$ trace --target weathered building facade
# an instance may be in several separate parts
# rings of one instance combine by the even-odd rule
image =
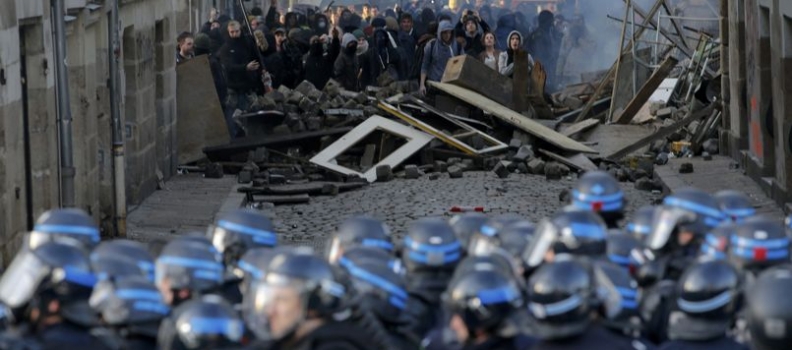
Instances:
[[[779,205],[785,206],[788,213],[792,199],[792,0],[728,0],[728,61],[729,91],[728,98],[729,116],[722,134],[726,153],[741,161],[746,170]]]
[[[22,236],[39,214],[60,204],[60,194],[58,117],[56,105],[56,69],[51,0],[5,0],[0,3],[0,259],[6,265],[19,245]],[[119,0],[121,81],[118,93],[124,134],[127,203],[137,204],[156,189],[158,170],[166,178],[172,176],[176,168],[175,130],[176,114],[175,38],[178,32],[189,29],[189,0]],[[111,94],[109,63],[113,56],[110,29],[110,1],[65,0],[68,76],[73,138],[73,159],[75,171],[75,206],[85,210],[102,223],[105,234],[113,234],[114,199],[112,138],[110,98]]]

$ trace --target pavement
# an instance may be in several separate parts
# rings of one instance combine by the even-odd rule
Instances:
[[[711,160],[705,160],[701,157],[687,158],[676,158],[670,159],[667,165],[655,167],[655,178],[659,178],[663,184],[666,192],[671,192],[684,187],[695,187],[713,194],[718,191],[726,189],[736,190],[745,194],[751,199],[752,203],[758,214],[766,215],[778,219],[784,218],[784,212],[774,201],[765,194],[760,185],[744,173],[744,169],[740,168],[738,162],[726,156],[713,156]],[[694,172],[686,174],[680,174],[679,169],[682,163],[692,163]]]
[[[195,232],[205,233],[208,225],[214,221],[215,216],[222,212],[238,208],[244,200],[244,194],[237,193],[236,189],[237,185],[236,176],[226,176],[220,179],[205,178],[199,172],[173,176],[165,185],[165,188],[157,191],[147,198],[138,206],[129,208],[127,220],[127,230],[128,238],[156,246],[165,242],[174,235],[179,235]]]
[[[357,214],[366,213],[384,220],[391,228],[395,236],[401,237],[411,222],[419,218],[431,216],[449,218],[455,214],[448,211],[454,206],[483,206],[487,215],[515,214],[535,222],[558,211],[565,204],[558,199],[561,191],[573,187],[576,180],[575,176],[555,181],[546,180],[544,176],[512,174],[506,179],[501,179],[491,172],[465,172],[463,178],[451,179],[446,173],[436,180],[430,180],[427,175],[415,180],[398,179],[383,183],[374,183],[364,188],[331,196],[311,197],[311,202],[306,204],[277,206],[265,209],[273,219],[282,244],[310,246],[323,251],[326,239],[344,219]],[[628,205],[628,213],[659,198],[659,194],[635,190],[633,183],[624,183]]]
[[[489,216],[516,214],[534,222],[553,214],[566,204],[559,199],[561,191],[572,188],[576,180],[575,174],[560,180],[546,180],[544,176],[513,174],[502,180],[490,171],[464,172],[463,178],[451,179],[447,173],[432,181],[426,175],[416,180],[396,179],[389,182],[374,183],[363,188],[330,196],[312,196],[308,204],[265,206],[261,209],[275,224],[281,244],[311,246],[322,252],[329,236],[344,219],[357,214],[369,214],[384,220],[391,228],[396,237],[401,237],[412,221],[424,217],[442,217],[449,218],[456,214],[449,211],[453,207],[482,207]],[[236,176],[227,176],[221,179],[206,179],[200,174],[177,175],[166,183],[166,190],[157,191],[136,208],[131,208],[128,218],[129,238],[150,243],[154,250],[172,236],[194,232],[203,233],[216,216],[244,205],[245,195],[237,192]],[[724,189],[735,189],[746,193],[752,200],[759,213],[779,218],[784,215],[781,209],[763,193],[760,187],[743,173],[730,158],[716,156],[710,162],[699,158],[671,159],[668,165],[655,167],[655,176],[661,180],[667,193],[686,186],[694,186],[712,193]],[[654,204],[661,199],[662,194],[636,190],[633,183],[622,183],[628,203],[627,216],[642,205]],[[679,165],[686,162],[694,163],[693,174],[678,174]]]

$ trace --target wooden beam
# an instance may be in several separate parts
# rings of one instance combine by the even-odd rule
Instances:
[[[538,151],[543,154],[561,163],[571,167],[579,171],[583,171],[598,170],[597,166],[587,157],[581,153],[577,153],[569,157],[565,157],[560,155],[543,149],[539,149]]]
[[[607,85],[609,80],[615,75],[616,69],[616,64],[614,64],[600,82],[594,93],[581,112],[573,122],[578,122],[585,119],[590,112],[594,104],[604,90]],[[648,17],[642,16],[645,20],[643,22],[644,26],[639,27],[633,38],[627,45],[620,53],[621,54],[625,52],[630,52],[634,43],[643,33],[645,29],[645,26],[650,24],[651,19],[661,7],[663,0],[657,0],[649,12]]]
[[[635,12],[646,20],[649,20],[649,24],[653,26],[668,40],[679,48],[681,52],[685,54],[687,57],[692,58],[694,53],[684,42],[684,38],[675,36],[662,27],[658,25],[654,18],[653,14],[647,17],[647,13],[641,9],[639,5],[633,3],[633,9]],[[665,0],[660,0],[663,5]],[[631,1],[629,0],[623,0],[626,1]]]
[[[614,117],[612,122],[620,124],[627,124],[632,120],[635,115],[648,100],[675,66],[679,62],[673,56],[668,56],[657,70],[652,75],[641,88],[634,97],[628,104],[620,115]]]
[[[538,138],[564,150],[572,152],[589,153],[597,153],[597,151],[557,132],[539,123],[472,91],[449,84],[430,82],[431,86],[475,106],[516,127]]]
[[[690,113],[683,119],[669,126],[662,128],[656,132],[631,144],[626,146],[611,155],[607,158],[613,161],[617,161],[629,154],[641,148],[650,144],[655,141],[669,136],[694,121],[710,115],[714,112],[717,112],[721,108],[717,102],[695,113]]]
[[[617,58],[615,66],[614,77],[614,81],[612,90],[610,112],[609,114],[612,115],[615,113],[615,104],[617,97],[617,93],[619,89],[621,74],[620,75],[622,61],[625,54],[620,53]],[[632,0],[627,0],[626,4],[625,15],[623,23],[622,28],[620,39],[620,49],[624,47],[624,43],[627,25],[632,4]],[[637,58],[633,57],[633,62],[635,59]],[[633,44],[629,46],[635,46]],[[635,72],[633,69],[633,75]]]

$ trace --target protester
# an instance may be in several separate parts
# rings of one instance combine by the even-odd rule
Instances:
[[[505,51],[500,53],[498,62],[499,72],[503,75],[510,77],[512,77],[514,70],[514,61],[515,55],[522,53],[523,41],[523,36],[517,31],[512,31],[508,37],[508,47]],[[528,54],[529,70],[534,64],[531,54]]]
[[[557,91],[556,80],[556,69],[558,61],[560,45],[561,45],[562,35],[555,27],[554,16],[552,12],[546,11],[542,11],[538,17],[538,27],[529,35],[529,52],[533,53],[536,59],[544,66],[547,73],[547,91],[551,93]]]
[[[334,29],[332,33],[332,40],[326,35],[319,37],[314,35],[311,39],[310,51],[305,61],[305,72],[306,80],[310,82],[318,89],[322,89],[332,76],[333,66],[339,53],[341,47],[338,30]],[[330,44],[327,50],[324,49],[326,44]]]
[[[360,89],[359,83],[360,65],[357,55],[357,46],[358,42],[354,35],[350,33],[345,33],[342,38],[341,45],[341,52],[338,56],[334,64],[333,75],[341,84],[344,89],[351,91],[359,91]]]
[[[499,67],[499,61],[501,52],[495,48],[496,43],[495,34],[493,33],[487,33],[483,36],[483,40],[484,50],[478,56],[479,60],[489,67],[498,72],[500,72]]]
[[[225,70],[225,75],[227,79],[228,91],[226,103],[226,122],[232,137],[242,137],[241,131],[236,125],[232,118],[233,112],[238,109],[244,111],[250,106],[249,95],[256,93],[257,89],[261,86],[259,76],[260,63],[256,61],[255,48],[243,37],[240,22],[230,21],[227,26],[228,34],[227,43],[220,49],[219,56]]]
[[[454,28],[450,21],[441,21],[438,26],[438,31],[437,38],[429,43],[425,46],[419,86],[420,93],[426,95],[426,81],[440,81],[445,70],[448,60],[452,57],[463,53],[460,47],[453,37]]]
[[[187,61],[193,58],[194,54],[194,38],[192,34],[188,32],[182,32],[177,38],[177,42],[176,63],[179,64]]]

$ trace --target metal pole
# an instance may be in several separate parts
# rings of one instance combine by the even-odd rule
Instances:
[[[67,60],[65,26],[65,0],[51,0],[51,6],[54,19],[55,50],[56,72],[57,111],[59,126],[60,151],[61,207],[75,207],[75,194],[74,183],[75,171],[73,162],[72,117],[70,106]]]
[[[638,65],[637,67],[638,62],[637,47],[635,40],[640,39],[636,37],[635,20],[635,11],[630,11],[632,17],[631,32],[631,37],[633,41],[632,46],[633,61],[632,76],[632,96],[634,97],[637,92],[637,71]],[[628,7],[631,7],[631,2],[632,1],[628,2]]]
[[[111,112],[113,155],[113,169],[114,201],[115,213],[114,224],[117,237],[126,238],[126,217],[127,211],[126,205],[125,182],[125,162],[124,139],[120,108],[120,83],[119,64],[121,51],[120,40],[119,6],[118,3],[121,0],[112,0],[112,6],[109,27],[111,42],[111,56],[109,60],[110,76],[110,94]]]

